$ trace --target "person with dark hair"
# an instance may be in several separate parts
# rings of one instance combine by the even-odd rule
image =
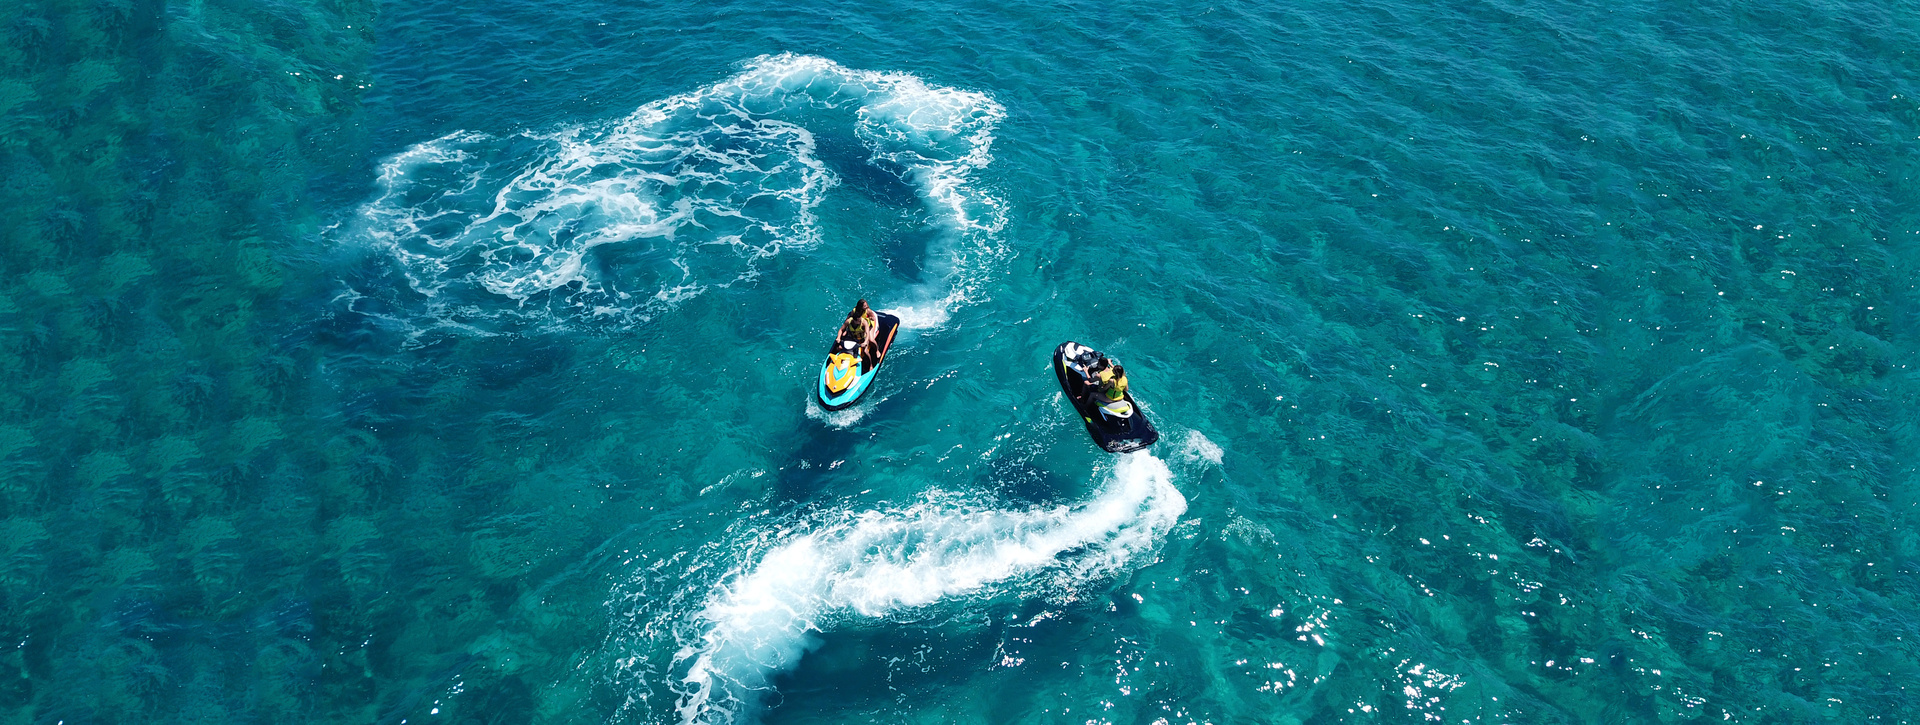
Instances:
[[[863,298],[858,300],[843,325],[839,337],[841,348],[850,351],[857,351],[862,361],[863,367],[872,365],[877,354],[877,342],[879,331],[879,320],[877,315],[868,305],[867,301]]]
[[[1086,385],[1082,393],[1089,402],[1097,407],[1125,399],[1127,382],[1125,376],[1125,368],[1102,354],[1087,369]]]
[[[1122,400],[1126,397],[1128,383],[1124,366],[1116,365],[1100,372],[1098,395],[1096,399],[1096,403],[1109,403]]]

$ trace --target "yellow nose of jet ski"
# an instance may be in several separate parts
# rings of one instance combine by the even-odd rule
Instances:
[[[835,393],[843,391],[856,380],[858,370],[856,357],[851,354],[837,353],[830,356],[830,361],[827,369],[826,384],[829,391]]]

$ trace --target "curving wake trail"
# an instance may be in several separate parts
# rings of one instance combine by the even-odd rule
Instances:
[[[348,298],[366,313],[392,318],[414,330],[452,328],[487,334],[506,328],[587,319],[641,323],[706,290],[752,280],[764,258],[817,245],[822,234],[814,211],[838,180],[817,153],[816,132],[849,133],[870,152],[867,162],[908,182],[944,232],[927,275],[899,309],[910,328],[940,325],[951,306],[977,295],[986,263],[999,254],[991,237],[1004,223],[1004,203],[972,185],[972,176],[990,162],[993,131],[1005,110],[982,93],[927,84],[911,74],[855,70],[818,57],[785,54],[757,58],[723,82],[644,105],[621,120],[503,137],[463,131],[412,146],[382,163],[374,196],[345,227],[346,235],[390,256],[405,285],[394,291],[357,290]]]
[[[881,620],[946,600],[982,599],[999,594],[1030,596],[1065,593],[1142,563],[1186,510],[1186,499],[1173,485],[1167,464],[1149,454],[1122,456],[1099,493],[1082,505],[1000,511],[937,499],[890,511],[846,512],[803,533],[786,536],[728,573],[688,621],[672,664],[677,715],[685,723],[752,721],[773,676],[796,666],[817,633],[865,620]]]

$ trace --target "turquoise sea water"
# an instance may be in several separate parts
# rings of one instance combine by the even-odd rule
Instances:
[[[0,720],[10,723],[287,722],[1377,723],[1909,722],[1920,699],[1920,5],[1910,2],[1728,4],[1463,2],[1009,5],[1004,3],[398,4],[23,0],[0,7],[0,265],[0,643]],[[1058,393],[1047,356],[1068,338],[1118,357],[1163,439],[1142,454],[1099,453]],[[858,296],[906,323],[866,402],[832,414],[808,401],[831,329]]]

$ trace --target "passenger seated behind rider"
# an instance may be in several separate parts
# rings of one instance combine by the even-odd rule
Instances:
[[[879,331],[878,315],[870,309],[866,300],[859,299],[843,324],[839,338],[842,343],[838,346],[841,351],[856,351],[862,361],[863,366],[871,364],[877,351],[876,347]],[[846,345],[847,341],[853,343],[851,349]]]
[[[1097,381],[1097,393],[1095,399],[1096,404],[1104,404],[1124,400],[1128,386],[1125,370],[1123,366],[1115,364],[1103,369],[1098,374]]]
[[[1093,405],[1102,405],[1124,399],[1127,387],[1124,368],[1116,364],[1109,358],[1102,356],[1088,367],[1089,380],[1084,394]]]

